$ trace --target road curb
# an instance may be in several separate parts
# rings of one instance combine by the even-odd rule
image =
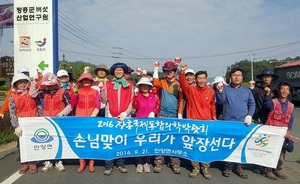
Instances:
[[[17,142],[15,141],[2,145],[0,145],[0,153],[11,149],[16,147],[17,146]]]

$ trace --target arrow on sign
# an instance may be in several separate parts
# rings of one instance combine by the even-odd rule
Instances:
[[[49,65],[45,63],[46,62],[42,60],[38,65],[38,66],[42,71],[46,70],[44,69],[50,66]]]

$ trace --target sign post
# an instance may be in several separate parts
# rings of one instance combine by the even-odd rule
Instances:
[[[15,75],[18,70],[18,68],[25,67],[29,69],[32,76],[34,76],[37,69],[38,69],[44,73],[49,72],[56,73],[58,64],[58,24],[57,17],[58,11],[57,7],[58,5],[57,0],[15,0],[14,3],[14,66]]]

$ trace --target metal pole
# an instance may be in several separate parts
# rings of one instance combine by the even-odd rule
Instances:
[[[253,56],[254,54],[249,55],[251,56],[251,62],[250,60],[251,64],[251,81],[253,81]]]

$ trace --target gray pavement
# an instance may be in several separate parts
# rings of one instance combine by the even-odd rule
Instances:
[[[46,173],[38,172],[37,174],[33,174],[26,173],[13,183],[19,184],[30,183],[30,184],[41,183],[57,184],[60,183],[118,183],[127,184],[140,183],[147,184],[166,183],[183,184],[187,183],[191,184],[196,183],[225,183],[236,184],[240,183],[247,184],[259,184],[261,183],[266,184],[270,183],[293,184],[300,184],[300,141],[295,140],[295,147],[294,152],[286,154],[286,161],[283,166],[283,172],[288,175],[288,180],[282,180],[272,181],[266,178],[262,175],[252,173],[251,168],[251,164],[247,166],[246,171],[248,175],[248,179],[241,179],[235,174],[228,178],[223,177],[222,174],[223,164],[220,162],[214,162],[209,170],[212,175],[212,180],[207,180],[201,175],[199,175],[195,178],[189,178],[188,175],[192,168],[187,160],[184,160],[182,164],[182,173],[178,175],[173,174],[173,172],[165,164],[161,174],[151,173],[147,173],[137,174],[135,171],[135,164],[134,166],[135,159],[132,158],[126,159],[126,166],[130,171],[126,174],[122,174],[117,171],[114,171],[111,176],[103,176],[104,166],[104,161],[96,161],[96,173],[89,173],[87,169],[82,173],[78,174],[76,171],[78,164],[77,160],[65,160],[66,172],[58,172],[57,170],[53,169]],[[4,152],[0,152],[0,183],[5,180],[13,174],[18,171],[20,165],[18,161],[16,160],[19,154],[16,148],[13,148]],[[299,122],[300,118],[300,109],[295,109],[295,120],[292,134],[298,138],[300,134],[300,126]],[[43,167],[40,165],[39,170]]]

